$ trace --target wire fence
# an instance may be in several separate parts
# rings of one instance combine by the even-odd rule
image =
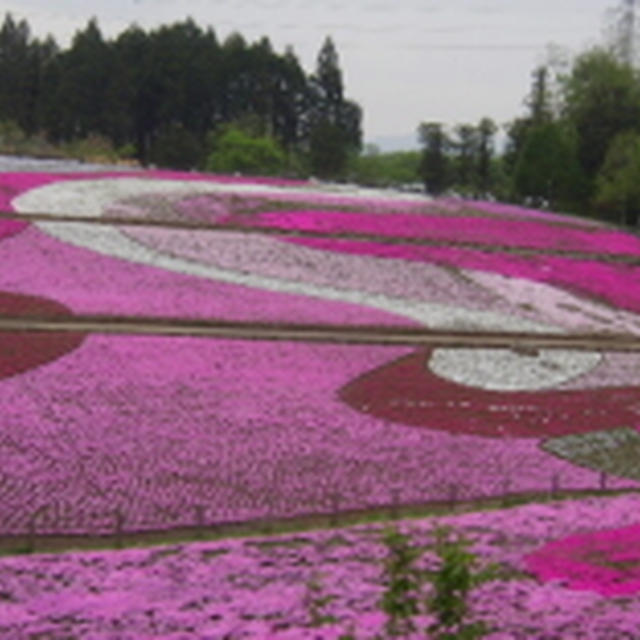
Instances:
[[[546,487],[540,487],[535,491],[512,491],[512,478],[506,474],[493,492],[478,492],[462,484],[450,482],[440,487],[439,496],[424,502],[410,502],[403,499],[402,489],[395,487],[389,491],[387,499],[376,503],[358,504],[340,492],[334,491],[325,495],[323,503],[312,506],[299,504],[297,509],[286,511],[269,499],[245,517],[225,517],[232,509],[221,510],[215,504],[200,502],[186,505],[154,506],[155,517],[146,519],[135,517],[124,507],[94,511],[76,511],[70,503],[53,501],[24,514],[23,525],[12,533],[0,532],[0,546],[29,553],[50,548],[52,541],[73,546],[73,541],[81,538],[100,542],[100,546],[119,548],[141,536],[146,537],[189,539],[239,532],[246,535],[262,535],[317,526],[333,527],[379,519],[395,519],[415,515],[436,513],[444,516],[465,508],[508,507],[532,501],[540,501],[587,495],[607,495],[631,491],[640,491],[639,483],[621,481],[602,470],[594,479],[592,486],[574,486],[564,483],[562,475],[556,472],[549,474]]]

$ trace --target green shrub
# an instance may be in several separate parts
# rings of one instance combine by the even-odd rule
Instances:
[[[278,175],[285,171],[287,163],[285,154],[275,139],[268,136],[253,136],[248,133],[237,128],[231,127],[215,138],[213,143],[214,149],[207,159],[205,167],[209,171],[223,173],[239,173],[251,175]]]

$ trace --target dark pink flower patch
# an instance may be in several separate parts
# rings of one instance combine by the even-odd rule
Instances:
[[[567,224],[549,224],[549,220],[524,220],[471,216],[429,215],[419,215],[394,211],[389,213],[372,213],[323,210],[304,210],[283,212],[266,212],[244,220],[248,224],[281,229],[337,233],[352,233],[371,234],[395,238],[400,237],[432,239],[447,242],[471,242],[496,246],[523,247],[548,250],[589,251],[607,253],[615,252],[636,255],[640,254],[640,240],[632,235],[612,230],[595,227],[573,226]]]
[[[22,373],[58,358],[73,350],[81,344],[86,335],[79,333],[69,332],[0,331],[0,379]],[[39,297],[0,292],[0,316],[10,316],[47,318],[70,314],[69,310],[63,305],[54,301]]]
[[[528,438],[584,433],[599,429],[603,430],[636,423],[638,419],[634,412],[640,392],[638,387],[593,389],[576,391],[496,392],[459,385],[436,376],[425,366],[431,353],[427,350],[417,352],[369,372],[343,387],[340,392],[341,399],[355,409],[393,422],[452,432],[492,437],[512,436]]]
[[[28,226],[27,223],[21,221],[9,220],[0,219],[0,240],[9,237],[18,233]]]
[[[619,596],[640,592],[640,524],[627,527],[604,531],[598,531],[569,536],[552,542],[525,557],[526,566],[542,581],[563,580],[569,588],[577,590],[591,590],[606,596]]]

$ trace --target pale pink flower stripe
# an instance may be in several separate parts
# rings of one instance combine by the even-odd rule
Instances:
[[[0,636],[13,639],[32,637],[38,633],[47,637],[118,638],[254,638],[335,640],[351,628],[357,640],[371,640],[384,631],[385,616],[378,607],[384,589],[382,525],[373,524],[335,530],[308,532],[264,538],[258,537],[119,551],[101,551],[0,558]],[[398,524],[415,545],[432,545],[435,525],[448,525],[473,543],[471,549],[483,563],[498,563],[505,574],[476,589],[471,598],[471,618],[484,620],[490,629],[489,640],[560,638],[599,640],[635,639],[640,622],[640,597],[629,594],[626,598],[602,596],[597,588],[575,592],[562,576],[542,585],[527,572],[527,556],[549,541],[597,529],[601,538],[637,528],[640,499],[634,496],[574,501],[403,522]],[[308,604],[312,598],[326,598],[320,612],[336,620],[313,628]],[[436,567],[433,554],[426,550],[419,566],[426,568]],[[418,621],[422,628],[433,620],[422,616]],[[314,594],[308,585],[315,580],[320,590]],[[405,637],[417,640],[426,636],[421,632]]]
[[[485,217],[452,217],[432,214],[419,216],[396,212],[388,214],[373,214],[336,211],[304,211],[263,212],[249,218],[238,216],[238,221],[252,226],[332,233],[350,232],[395,237],[423,238],[456,242],[476,242],[493,245],[513,246],[543,249],[551,249],[640,255],[640,239],[632,235],[606,229],[566,227],[525,220],[508,220]]]
[[[302,295],[274,292],[185,275],[118,259],[66,244],[47,235],[34,226],[23,232],[11,242],[0,243],[0,262],[12,268],[0,270],[0,290],[46,297],[58,300],[76,313],[93,314],[212,318],[242,321],[333,323],[358,324],[367,323],[385,325],[408,324],[403,317],[354,304],[328,301]]]
[[[468,249],[398,245],[385,245],[378,243],[318,238],[291,238],[286,241],[326,251],[375,256],[384,258],[433,263],[466,269],[472,269],[496,273],[507,276],[528,279],[561,287],[569,291],[586,296],[622,309],[640,312],[640,269],[634,266],[619,264],[610,264],[552,256],[539,256],[529,257],[497,254]]]
[[[122,508],[127,529],[161,528],[194,523],[196,504],[205,506],[207,521],[239,520],[271,514],[285,515],[330,509],[335,494],[342,509],[390,503],[394,486],[402,503],[447,499],[454,485],[459,498],[550,489],[556,475],[562,488],[598,488],[599,475],[543,453],[535,439],[493,439],[410,427],[380,420],[344,405],[335,392],[355,377],[411,351],[397,348],[228,341],[203,339],[93,335],[80,348],[51,364],[2,381],[0,395],[6,438],[0,442],[0,458],[8,481],[0,486],[0,518],[3,533],[25,533],[30,517],[40,509],[47,509],[38,520],[39,531],[109,531],[114,527],[113,509]],[[610,478],[609,487],[634,487],[638,483]]]
[[[219,234],[198,230],[172,230],[132,226],[122,228],[122,232],[135,241],[158,252],[237,272],[246,272],[291,282],[386,295],[402,300],[437,302],[459,308],[490,310],[509,315],[526,315],[522,309],[518,309],[507,300],[495,296],[455,271],[441,268],[432,264],[412,265],[404,261],[387,261],[364,255],[353,256],[337,252],[321,253],[303,246],[282,242],[275,238],[237,233]],[[407,317],[396,316],[396,324],[413,324]],[[363,322],[373,313],[362,306]],[[383,324],[394,322],[394,316],[380,317]]]

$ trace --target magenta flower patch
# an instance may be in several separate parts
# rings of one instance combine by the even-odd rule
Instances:
[[[498,246],[541,249],[640,255],[640,240],[632,235],[601,228],[546,221],[517,220],[475,216],[443,216],[436,213],[421,215],[400,212],[371,214],[363,212],[323,211],[304,211],[268,212],[241,219],[245,224],[281,229],[333,233],[354,233],[380,235],[382,241],[387,237],[423,238],[442,241],[476,243]]]
[[[21,221],[7,220],[0,219],[0,240],[7,238],[18,233],[23,230],[27,227],[27,223]]]
[[[640,524],[617,529],[577,534],[553,541],[525,557],[526,566],[542,581],[559,580],[572,589],[594,591],[606,596],[621,596],[640,592]]]
[[[77,348],[84,339],[84,334],[73,332],[44,332],[0,331],[0,380],[25,372],[61,357]],[[70,311],[60,303],[43,298],[10,293],[0,291],[0,316],[17,317],[30,317],[45,319],[68,315]]]

